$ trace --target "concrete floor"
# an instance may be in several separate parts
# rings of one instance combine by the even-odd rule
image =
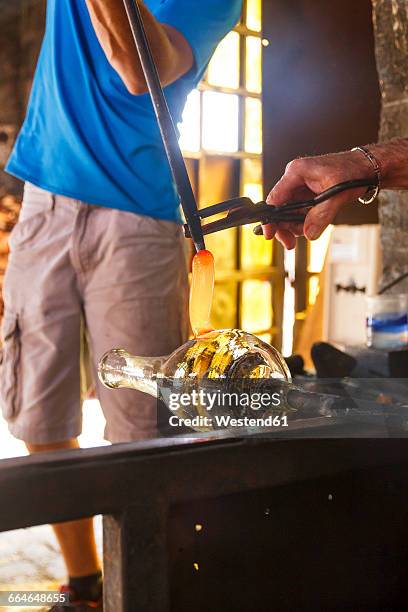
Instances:
[[[55,537],[50,527],[46,525],[20,530],[0,533],[0,590],[44,590],[57,589],[60,584],[66,580],[64,565],[60,555]],[[97,400],[89,400],[84,403],[83,433],[80,438],[81,447],[93,447],[108,444],[103,439],[104,420],[100,406]],[[9,433],[4,421],[0,416],[0,459],[21,456],[27,454],[23,443],[13,438]],[[96,517],[95,525],[98,547],[101,554],[102,548],[102,524],[101,517]],[[0,609],[9,612],[25,612],[29,610],[45,610],[42,608],[13,607],[0,607]]]

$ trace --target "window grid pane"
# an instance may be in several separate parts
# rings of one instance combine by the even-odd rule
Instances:
[[[261,239],[252,232],[256,224],[252,224],[242,227],[241,232],[241,266],[244,270],[268,267],[272,265],[272,249],[273,245],[272,241],[268,241]],[[262,167],[262,163],[260,159],[246,159],[241,163],[242,183],[242,194],[257,202],[263,200]]]
[[[246,87],[248,91],[255,93],[261,93],[262,89],[262,43],[260,38],[249,36],[246,39]]]
[[[211,322],[215,329],[235,328],[237,324],[237,283],[233,281],[225,281],[227,282],[216,283],[212,308],[211,313]]]
[[[272,290],[271,283],[266,281],[252,280],[242,282],[241,315],[241,325],[243,329],[250,332],[254,332],[271,329],[272,324]]]
[[[202,145],[204,149],[212,151],[223,152],[237,152],[239,147],[238,142],[239,127],[238,96],[233,94],[227,94],[210,91],[206,91],[203,95],[203,106]]]
[[[234,88],[235,89],[239,87],[240,75],[240,37],[238,33],[233,31],[228,34],[218,46],[216,51],[210,62],[207,74],[207,80],[208,84],[215,86]]]
[[[262,154],[262,101],[254,95],[262,93],[262,45],[261,34],[248,36],[243,32],[233,31],[221,42],[209,65],[205,83],[200,94],[191,94],[183,118],[180,141],[184,150],[204,154],[203,160],[199,161],[199,173],[203,172],[203,181],[207,176],[206,167],[209,153],[219,153],[226,157],[239,151],[249,155],[239,163],[241,194],[249,197],[255,202],[263,200],[262,160],[250,156]],[[253,226],[246,226],[236,230],[232,230],[208,237],[208,246],[213,249],[217,257],[217,268],[225,273],[216,283],[212,317],[216,328],[240,326],[253,333],[264,333],[264,340],[271,342],[270,330],[273,322],[272,297],[272,282],[248,278],[244,281],[228,280],[228,270],[233,272],[237,267],[247,271],[272,266],[272,242],[257,238],[253,233]],[[261,0],[247,0],[247,6],[242,23],[253,32],[261,32]],[[228,93],[228,89],[237,89],[237,93]]]
[[[326,229],[320,237],[320,238],[316,240],[309,243],[308,272],[315,273],[320,273],[322,270],[330,239],[333,228],[330,224]]]
[[[249,153],[260,154],[262,153],[262,105],[261,100],[251,97],[247,97],[245,101],[245,151]]]
[[[309,278],[309,289],[308,294],[309,300],[308,298],[309,305],[313,305],[316,303],[317,297],[320,291],[320,286],[319,277],[318,275],[314,275]]]
[[[247,0],[247,5],[246,24],[248,28],[254,31],[261,31],[262,27],[262,0]]]
[[[189,95],[182,116],[182,123],[179,124],[180,137],[179,141],[181,149],[190,152],[199,152],[201,147],[201,100],[200,102],[201,95],[198,90],[193,90]]]

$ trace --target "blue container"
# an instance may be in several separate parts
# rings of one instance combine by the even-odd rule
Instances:
[[[406,348],[408,345],[408,295],[382,295],[367,298],[367,343],[369,347],[380,349],[391,349]]]

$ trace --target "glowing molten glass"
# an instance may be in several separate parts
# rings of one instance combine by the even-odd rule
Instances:
[[[213,297],[214,283],[214,259],[212,253],[207,250],[203,250],[196,253],[192,263],[192,280],[190,294],[190,304],[189,309],[191,325],[195,338],[214,330],[210,322],[210,315]]]

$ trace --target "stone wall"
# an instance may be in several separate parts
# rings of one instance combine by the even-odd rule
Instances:
[[[5,18],[0,15],[1,34],[0,41],[0,187],[0,198],[6,194],[13,194],[19,196],[21,192],[21,183],[4,173],[2,169],[8,157],[24,116],[32,79],[40,48],[45,24],[45,0],[13,0],[15,7],[14,11],[8,10]]]
[[[0,183],[0,196],[6,193],[14,192],[17,186],[13,180],[3,173],[2,169],[5,164],[17,131],[21,117],[21,107],[18,83],[19,81],[20,48],[19,41],[19,19],[11,18],[2,24],[2,34],[0,38],[0,65],[1,69],[0,92],[0,164],[1,168]]]
[[[13,0],[14,5],[7,4],[7,11],[3,12],[0,3],[0,24],[2,33],[0,39],[0,201],[0,291],[7,261],[8,251],[8,236],[18,217],[22,191],[22,183],[4,172],[3,168],[7,160],[24,116],[33,76],[42,38],[45,21],[45,0]],[[3,310],[2,301],[0,297],[0,318]]]
[[[373,0],[373,15],[375,31],[377,63],[382,94],[382,112],[380,132],[380,140],[386,140],[397,136],[408,137],[408,2],[404,0]],[[408,192],[400,192],[383,191],[381,195],[379,214],[382,227],[383,273],[383,284],[387,283],[408,270]],[[408,279],[392,289],[395,293],[408,291]]]

